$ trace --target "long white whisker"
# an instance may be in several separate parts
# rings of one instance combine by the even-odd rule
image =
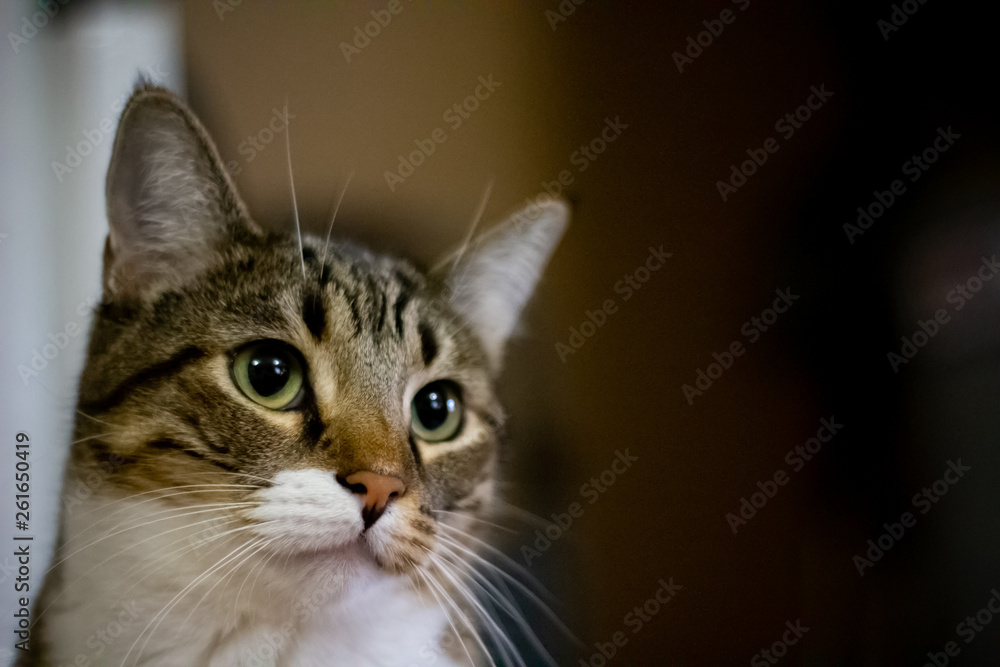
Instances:
[[[258,542],[258,546],[242,556],[225,576],[217,580],[205,593],[198,601],[181,624],[178,626],[178,630],[185,626],[200,605],[219,584],[226,581],[242,566],[251,558],[270,543],[274,538],[270,540]]]
[[[456,255],[452,263],[451,274],[465,253],[477,227],[484,213],[492,191],[493,185],[493,179],[490,179],[487,185],[479,203],[471,225],[462,245]]]
[[[226,537],[235,533],[252,529],[271,522],[269,521],[263,524],[245,525],[230,529],[219,534],[205,539],[202,543],[192,545],[179,549],[173,551],[164,558],[157,559],[154,564],[163,563],[157,567],[154,567],[150,572],[136,582],[128,589],[123,594],[119,599],[120,602],[131,590],[164,567],[167,561],[173,561],[185,554],[196,549],[200,548],[210,542]],[[215,551],[220,545],[215,545],[209,552]]]
[[[469,565],[454,551],[443,543],[439,545],[446,554],[467,567],[467,571],[471,583],[475,583],[486,595],[488,599],[496,603],[511,619],[520,629],[523,634],[541,655],[545,656],[552,665],[557,664],[540,639],[524,618],[508,588],[506,595],[473,566]],[[465,568],[459,572],[466,572]]]
[[[106,432],[108,433],[103,433],[90,436],[76,440],[70,443],[70,445],[73,445],[97,438],[105,437],[111,435],[115,434],[111,432]]]
[[[252,600],[253,598],[253,593],[261,574],[268,565],[273,558],[280,552],[276,551],[273,551],[270,556],[269,555],[265,561],[263,561],[263,565],[257,574],[252,585],[248,594],[248,598]],[[264,523],[270,523],[269,521]]]
[[[481,573],[477,571],[475,566],[465,560],[451,547],[446,544],[442,543],[437,546],[442,549],[443,555],[450,557],[456,561],[456,565],[461,565],[458,571],[464,575],[466,574],[477,581],[482,589],[507,613],[514,619],[521,613],[509,596],[510,592],[505,595]],[[495,591],[495,596],[491,591]]]
[[[295,190],[291,157],[290,152],[290,134],[289,125],[287,122],[285,126],[286,149],[286,153],[290,186],[293,205],[293,211],[298,239],[303,279],[305,279],[306,274],[303,243]],[[284,108],[286,119],[288,116],[288,105],[286,100]]]
[[[325,264],[329,247],[333,226],[340,207],[349,185],[354,175],[353,170],[349,175],[341,191],[333,211],[327,233],[324,245],[324,249],[322,257],[321,267],[325,266]]]
[[[169,497],[182,494],[174,494],[170,492],[181,489],[199,489],[196,491],[189,491],[192,493],[214,490],[229,490],[235,488],[243,488],[256,489],[261,487],[253,485],[231,484],[192,484],[166,487],[133,494],[110,502],[84,512],[78,516],[82,517],[94,512],[106,509],[114,505],[139,497],[156,493],[168,494],[165,496],[158,496],[149,500],[156,500],[162,497]],[[142,501],[131,506],[137,506],[149,501]]]
[[[136,658],[137,665],[141,656],[156,630],[173,608],[192,590],[202,581],[234,558],[238,557],[245,550],[256,546],[259,542],[252,542],[251,544],[238,547],[225,556],[187,585],[168,602],[149,622],[133,643],[123,659],[122,666],[124,666],[135,647],[148,630],[149,634],[139,651]]]
[[[437,536],[442,542],[453,546],[491,568],[511,583],[536,604],[541,611],[568,637],[581,647],[587,648],[561,620],[556,613],[527,586],[507,572],[486,560],[464,545],[443,535]]]
[[[32,624],[32,628],[56,602],[74,585],[78,582],[86,578],[86,576],[112,559],[120,556],[126,552],[150,540],[158,538],[171,532],[187,529],[201,524],[217,521],[217,518],[210,518],[205,520],[182,526],[160,533],[154,535],[133,544],[117,552],[108,558],[94,566],[69,583],[62,587],[62,591],[51,600],[41,612],[37,614]],[[55,563],[46,574],[56,567],[60,563]],[[186,538],[182,538],[178,541],[182,541]],[[172,542],[170,546],[177,542]]]
[[[255,570],[262,567],[276,552],[272,552],[271,555],[266,558],[259,559],[257,563],[249,570],[241,585],[240,586],[234,599],[234,607],[233,609],[234,619],[238,619],[239,611],[239,603],[242,593],[242,591]],[[279,538],[273,538],[265,543],[262,548],[265,548]],[[248,597],[252,602],[252,595]],[[252,593],[252,585],[251,587],[251,595]]]
[[[451,613],[445,610],[445,616],[451,628],[469,659],[469,664],[473,667],[475,667],[475,662],[461,634],[452,620]],[[431,574],[422,572],[419,568],[414,568],[415,573],[422,578],[428,586],[428,590],[433,594],[439,605],[443,610],[445,607],[443,600],[433,587]],[[474,636],[477,636],[475,628],[468,624],[467,619],[465,624],[472,628]],[[455,608],[464,619],[464,614]],[[454,606],[454,604],[449,598],[449,602]]]
[[[544,596],[550,604],[556,604],[557,600],[526,568],[506,554],[483,540],[477,537],[448,524],[438,523],[441,527],[465,538],[472,540],[482,548],[492,554],[523,577],[530,583],[537,588],[538,593]],[[480,559],[484,562],[493,565],[479,555],[470,550],[469,553]],[[447,539],[445,535],[441,535],[441,539]]]
[[[78,409],[74,410],[82,416],[86,418],[113,428],[120,428],[119,426],[103,421],[85,413]]]
[[[524,509],[498,498],[496,502],[506,507],[505,511],[516,516],[524,522],[543,529],[551,525],[550,522]]]
[[[189,472],[184,473],[186,476],[201,475],[232,475],[261,481],[265,483],[265,485],[270,486],[273,482],[273,480],[257,475],[242,472],[217,470],[219,471]],[[249,485],[255,488],[261,488],[262,485]]]
[[[97,539],[92,542],[81,547],[63,558],[50,567],[49,571],[78,553],[114,536],[159,522],[212,511],[217,511],[219,508],[206,509],[183,513],[165,517],[126,528],[116,531]],[[179,529],[187,528],[189,526],[181,526]],[[253,505],[258,503],[249,503]],[[170,531],[165,531],[163,534]]]
[[[260,504],[260,501],[242,501],[238,502],[211,503],[168,508],[145,515],[141,518],[146,519],[173,512],[181,512],[194,509],[213,508],[237,508]],[[63,550],[75,541],[82,538],[89,532],[93,530],[98,526],[118,514],[153,500],[159,500],[160,497],[139,502],[134,505],[125,507],[98,520],[81,530],[62,545]],[[178,495],[185,495],[199,492],[189,491],[162,497],[170,497]],[[108,529],[113,530],[123,524],[119,523]],[[137,524],[136,527],[140,527],[146,524]]]
[[[438,510],[432,509],[431,512],[437,514],[441,514],[452,515],[484,524],[511,534],[517,534],[517,531],[497,523],[485,520],[465,513],[443,510]]]
[[[476,597],[462,582],[445,567],[445,561],[435,554],[431,553],[429,557],[438,569],[452,584],[455,590],[466,599],[479,614],[481,619],[485,622],[488,631],[499,649],[503,652],[505,657],[510,656],[520,665],[524,665],[516,647],[504,631]]]

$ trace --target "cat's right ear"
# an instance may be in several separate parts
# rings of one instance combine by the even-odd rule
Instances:
[[[106,186],[107,210],[110,228],[104,256],[104,295],[114,300],[140,300],[179,286],[209,264],[219,244],[232,237],[233,227],[240,226],[252,233],[259,233],[242,203],[213,143],[193,113],[168,90],[148,85],[139,85],[123,110],[115,138]]]

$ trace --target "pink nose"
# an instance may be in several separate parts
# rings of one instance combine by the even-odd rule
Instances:
[[[406,487],[402,480],[394,476],[382,475],[369,471],[358,471],[345,478],[338,476],[337,481],[343,486],[352,492],[360,496],[364,504],[362,512],[366,530],[378,520],[390,503],[405,493]]]

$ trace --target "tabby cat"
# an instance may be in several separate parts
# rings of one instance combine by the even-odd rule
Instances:
[[[39,617],[24,665],[282,666],[484,664],[494,661],[522,662],[489,611],[517,612],[502,600],[485,606],[480,596],[517,583],[516,576],[499,582],[470,567],[487,547],[475,532],[492,505],[502,411],[494,391],[506,341],[568,222],[567,207],[555,201],[515,216],[426,272],[405,261],[317,237],[266,232],[251,219],[209,137],[193,114],[170,91],[140,83],[121,114],[107,180],[108,237],[104,249],[103,300],[95,311],[67,471],[58,550],[34,615]]]

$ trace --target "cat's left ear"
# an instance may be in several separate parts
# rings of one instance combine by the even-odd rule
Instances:
[[[443,292],[448,295],[450,305],[474,330],[482,343],[493,371],[497,373],[502,365],[504,348],[517,323],[521,311],[533,293],[548,261],[568,225],[570,209],[563,201],[551,201],[540,205],[532,204],[493,228],[468,247],[441,260],[431,272],[432,278],[443,282]]]
[[[237,228],[245,232],[260,233],[241,201],[212,141],[193,113],[169,90],[141,83],[123,110],[115,138],[106,186],[107,209],[110,229],[105,251],[104,282],[106,298],[131,300],[149,298],[166,289],[179,287],[209,265],[217,255],[218,245],[238,235]]]

